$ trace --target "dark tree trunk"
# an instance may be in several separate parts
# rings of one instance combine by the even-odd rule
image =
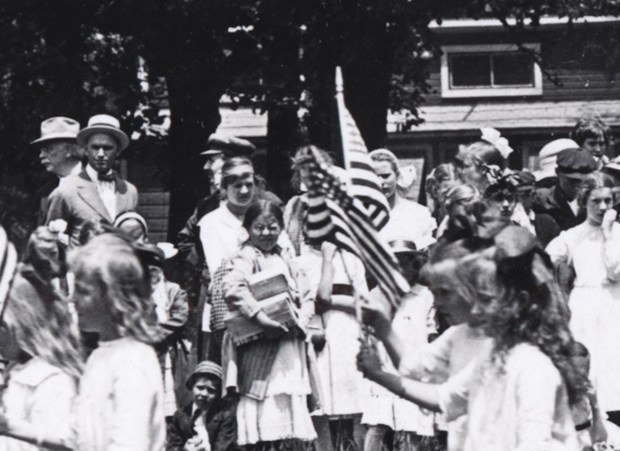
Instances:
[[[170,110],[172,120],[169,137],[169,157],[168,161],[170,173],[169,187],[170,195],[169,230],[169,239],[174,241],[178,232],[183,226],[195,207],[198,199],[208,195],[208,181],[202,169],[204,161],[199,155],[204,146],[209,135],[215,131],[220,122],[219,103],[222,93],[213,89],[214,84],[205,80],[201,83],[187,83],[186,74],[180,73],[167,76]]]
[[[277,105],[269,110],[268,123],[268,151],[266,169],[266,175],[269,186],[274,192],[284,200],[288,199],[292,196],[291,175],[292,177],[291,164],[291,159],[301,142],[299,131],[299,122],[297,114],[297,106],[292,104]]]

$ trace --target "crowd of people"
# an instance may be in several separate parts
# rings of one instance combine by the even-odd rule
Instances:
[[[601,450],[620,446],[620,360],[614,355],[620,344],[620,227],[616,220],[617,164],[606,155],[611,139],[608,128],[597,118],[580,119],[570,137],[551,141],[540,150],[538,171],[508,169],[509,143],[495,129],[482,129],[481,140],[460,148],[453,161],[436,166],[425,179],[426,206],[406,198],[405,170],[390,149],[374,149],[368,155],[390,209],[389,221],[377,234],[391,249],[410,288],[395,306],[366,272],[362,260],[328,240],[317,241],[306,234],[309,197],[308,147],[299,148],[293,159],[295,196],[284,202],[271,192],[252,164],[253,144],[240,138],[212,134],[202,155],[211,185],[209,195],[200,200],[175,243],[150,243],[147,220],[137,212],[139,191],[115,171],[118,156],[131,143],[116,118],[104,114],[91,117],[84,129],[73,119],[55,116],[41,123],[41,137],[32,142],[45,169],[59,178],[42,196],[38,225],[16,265],[14,251],[0,227],[0,356],[3,361],[0,424],[0,450],[62,449],[91,451],[128,450],[230,451],[234,450],[407,451],[442,450]],[[346,170],[335,170],[346,181]]]

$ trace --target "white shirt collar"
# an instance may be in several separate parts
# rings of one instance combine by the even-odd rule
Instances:
[[[99,181],[98,174],[98,172],[88,164],[87,164],[85,168],[86,171],[89,177],[92,181],[97,182]],[[111,169],[108,173],[109,174],[113,173]]]

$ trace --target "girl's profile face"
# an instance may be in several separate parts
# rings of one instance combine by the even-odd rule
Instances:
[[[611,188],[599,188],[592,190],[587,200],[586,206],[587,212],[587,220],[592,225],[600,225],[607,210],[613,207],[613,194]]]
[[[456,325],[468,322],[470,319],[470,313],[471,307],[458,293],[454,284],[454,273],[451,277],[445,273],[443,277],[439,277],[432,281],[429,288],[433,295],[435,307],[448,321],[452,325]]]
[[[76,306],[78,317],[79,328],[84,331],[91,332],[100,332],[104,330],[108,322],[109,313],[105,306],[105,301],[98,282],[95,277],[83,274],[77,273],[73,298]]]
[[[264,252],[271,252],[277,243],[277,242],[282,229],[275,217],[272,215],[266,214],[262,214],[253,221],[249,231],[250,241],[255,247]]]
[[[472,321],[475,325],[483,325],[492,320],[502,307],[497,295],[491,292],[486,292],[480,289],[471,311]]]

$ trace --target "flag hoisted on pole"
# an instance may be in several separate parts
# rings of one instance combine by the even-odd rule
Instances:
[[[398,264],[392,252],[379,236],[378,231],[389,219],[389,205],[380,188],[380,182],[373,170],[366,147],[354,121],[344,104],[341,70],[337,67],[336,78],[336,95],[344,161],[348,176],[347,180],[340,179],[335,169],[319,150],[311,146],[308,149],[306,168],[308,183],[308,211],[306,222],[308,236],[315,241],[330,239],[336,244],[358,256],[392,305],[397,307],[401,296],[409,290],[408,284],[398,269]]]
[[[381,189],[381,183],[373,168],[365,143],[353,118],[346,107],[344,99],[343,80],[340,67],[336,67],[336,100],[344,166],[350,178],[350,192],[352,196],[360,199],[366,209],[374,227],[378,230],[382,229],[387,223],[389,219],[389,204]]]
[[[361,259],[369,274],[376,280],[378,285],[391,304],[396,308],[400,303],[400,297],[410,289],[408,284],[398,269],[398,264],[392,252],[380,237],[360,199],[350,195],[347,188],[347,183],[339,178],[334,168],[316,148],[310,146],[306,165],[308,184],[308,199],[307,230],[309,237],[315,240],[331,239],[336,245],[353,253]]]

